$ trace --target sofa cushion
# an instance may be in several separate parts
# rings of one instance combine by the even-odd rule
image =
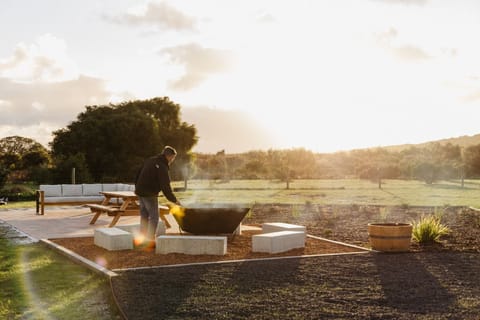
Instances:
[[[67,197],[78,196],[82,196],[83,192],[83,189],[81,184],[62,184],[62,196]]]
[[[41,191],[45,191],[44,192],[45,197],[61,197],[62,195],[62,186],[60,185],[40,185],[39,187]]]
[[[99,202],[103,200],[103,196],[64,196],[60,197],[45,197],[45,203],[80,203],[95,202]]]
[[[83,184],[83,196],[99,196],[101,191],[102,191],[102,184]]]
[[[118,191],[118,187],[117,185],[119,184],[115,183],[104,183],[102,186],[102,191]]]
[[[128,184],[120,183],[117,186],[117,191],[134,191],[134,185],[133,188],[132,190],[132,185]]]

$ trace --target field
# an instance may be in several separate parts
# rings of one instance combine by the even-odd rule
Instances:
[[[421,181],[411,180],[383,180],[381,190],[378,186],[378,182],[354,179],[344,179],[342,180],[295,180],[290,182],[288,190],[285,182],[262,180],[232,180],[228,182],[215,182],[203,180],[194,180],[188,182],[187,192],[178,193],[181,200],[186,204],[199,202],[204,203],[244,203],[252,205],[256,203],[263,204],[303,204],[307,203],[325,205],[349,205],[353,204],[362,205],[383,205],[390,206],[394,205],[427,206],[469,206],[480,207],[480,180],[465,180],[463,189],[459,181],[443,181],[429,185]],[[173,187],[184,187],[183,182],[174,182]]]
[[[340,179],[326,180],[294,180],[289,183],[289,189],[286,188],[286,182],[263,180],[232,180],[227,182],[223,181],[203,180],[189,180],[187,184],[187,190],[176,193],[185,205],[196,203],[234,203],[251,205],[257,204],[303,204],[307,203],[325,205],[372,205],[397,206],[401,205],[420,206],[467,206],[480,207],[480,180],[465,180],[463,188],[460,181],[440,181],[431,185],[415,180],[383,180],[380,189],[377,182],[355,179]],[[35,206],[35,201],[25,201],[21,202],[10,202],[6,205],[0,207],[0,209],[31,208]],[[184,188],[184,181],[173,181],[172,188]]]

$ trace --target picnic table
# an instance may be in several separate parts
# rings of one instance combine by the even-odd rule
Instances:
[[[102,213],[114,217],[108,227],[113,227],[119,220],[123,216],[140,216],[140,208],[138,202],[138,196],[132,191],[103,191],[99,193],[105,197],[100,204],[86,204],[94,215],[89,224],[94,224]],[[169,213],[169,207],[163,205],[159,205],[159,215],[167,228],[172,227],[164,216]]]

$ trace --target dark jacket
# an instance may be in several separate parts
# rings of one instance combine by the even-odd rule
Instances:
[[[168,162],[164,155],[159,155],[146,159],[142,167],[138,172],[135,183],[135,194],[141,197],[158,196],[160,190],[168,200],[172,202],[177,202],[177,199],[173,193],[170,185],[169,168]]]

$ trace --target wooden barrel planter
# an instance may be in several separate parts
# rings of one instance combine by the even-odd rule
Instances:
[[[370,223],[368,226],[368,231],[370,243],[374,250],[386,252],[404,252],[409,250],[412,236],[412,224],[408,223]]]

